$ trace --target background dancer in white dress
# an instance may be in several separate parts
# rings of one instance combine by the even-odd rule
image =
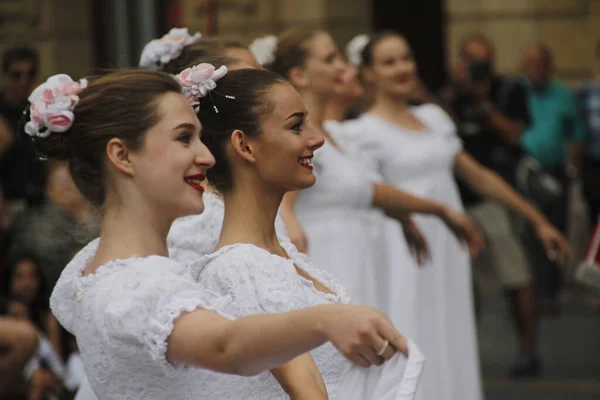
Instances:
[[[348,289],[353,302],[370,305],[389,312],[390,293],[379,285],[378,280],[389,282],[394,273],[393,269],[415,265],[407,250],[398,253],[404,258],[391,260],[387,254],[389,244],[385,237],[384,222],[384,212],[404,222],[406,237],[423,260],[426,252],[424,242],[408,216],[408,212],[422,212],[440,216],[458,235],[475,249],[480,246],[481,237],[469,218],[439,203],[415,197],[384,183],[378,183],[322,128],[325,109],[332,92],[342,85],[341,78],[346,66],[330,35],[322,31],[308,30],[290,30],[279,36],[274,56],[266,66],[289,80],[298,90],[302,96],[309,112],[309,121],[326,139],[324,146],[315,153],[314,166],[317,182],[313,187],[286,195],[282,210],[289,236],[300,249],[305,248],[311,260],[337,277]],[[390,290],[404,291],[403,282],[396,282],[397,286]],[[402,327],[402,321],[396,320],[397,325]],[[401,242],[402,250],[407,247]]]
[[[102,209],[101,235],[98,253],[84,262],[76,262],[65,269],[51,298],[51,308],[61,323],[76,335],[91,384],[100,399],[149,398],[162,399],[172,396],[189,400],[199,396],[195,380],[200,369],[182,369],[178,365],[191,365],[235,374],[250,375],[274,367],[331,339],[344,354],[354,359],[377,345],[371,338],[381,334],[393,339],[394,346],[406,352],[405,339],[377,312],[364,308],[340,305],[327,305],[280,315],[250,317],[232,321],[209,310],[212,299],[208,293],[202,293],[185,268],[167,258],[166,234],[175,217],[203,211],[201,183],[204,171],[214,163],[212,156],[199,140],[200,126],[193,110],[179,93],[180,85],[168,74],[146,71],[130,71],[103,76],[87,86],[87,82],[74,82],[66,75],[54,76],[32,94],[31,120],[26,124],[26,131],[49,157],[68,158],[75,183],[87,198]],[[358,334],[365,331],[374,336]]]
[[[363,50],[362,57],[364,78],[368,87],[374,88],[374,103],[367,113],[356,121],[348,121],[338,132],[338,139],[358,150],[357,159],[378,170],[387,181],[414,194],[442,202],[453,208],[463,209],[453,175],[454,171],[478,192],[502,202],[522,215],[536,226],[538,234],[548,250],[563,258],[569,251],[565,238],[536,210],[526,202],[495,174],[479,164],[463,151],[452,121],[440,107],[430,104],[411,108],[406,103],[417,82],[416,66],[406,39],[394,33],[384,33],[373,37]],[[425,216],[415,217],[431,246],[431,263],[418,271],[416,298],[416,335],[430,361],[424,373],[418,399],[478,400],[482,397],[469,261],[468,254],[439,221]],[[460,359],[460,368],[456,363]]]

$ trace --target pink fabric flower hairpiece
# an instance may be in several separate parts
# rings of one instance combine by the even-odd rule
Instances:
[[[30,107],[30,119],[25,126],[25,132],[32,137],[39,137],[43,138],[47,137],[54,132],[65,132],[72,126],[74,119],[73,111],[79,100],[78,94],[87,87],[87,80],[83,79],[78,82],[73,81],[72,78],[65,74],[60,74],[49,77],[47,81],[35,89],[29,97]]]
[[[227,66],[221,66],[218,70],[212,65],[207,63],[203,63],[186,69],[176,76],[174,78],[178,81],[182,88],[182,94],[193,108],[197,111],[199,106],[199,99],[205,97],[208,93],[216,88],[216,82],[224,76],[227,72]]]

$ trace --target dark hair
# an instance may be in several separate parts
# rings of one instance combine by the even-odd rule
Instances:
[[[26,304],[33,323],[41,329],[45,331],[44,316],[49,309],[48,301],[49,297],[47,281],[41,269],[41,262],[38,256],[30,252],[25,252],[19,254],[8,261],[2,287],[2,292],[10,299],[14,299],[22,302]],[[35,271],[38,282],[38,292],[31,304],[25,303],[25,300],[14,296],[11,292],[12,283],[18,264],[25,260],[29,260],[33,262],[35,266]]]
[[[361,58],[362,66],[370,67],[373,63],[373,57],[376,46],[384,40],[391,37],[395,37],[405,39],[404,36],[392,30],[382,30],[384,31],[377,32],[370,36],[369,41],[365,46],[361,54]]]
[[[272,63],[265,65],[266,68],[278,74],[289,80],[289,72],[293,67],[304,67],[309,51],[308,42],[317,35],[325,32],[320,30],[303,28],[294,28],[281,33],[278,37],[276,50],[274,60]]]
[[[245,44],[240,41],[234,40],[225,39],[221,39],[220,41],[223,48],[229,48],[242,49],[249,50],[249,46]]]
[[[221,192],[229,190],[232,184],[232,171],[226,155],[226,150],[233,131],[239,129],[249,136],[257,136],[261,134],[260,123],[260,117],[265,114],[271,112],[274,107],[265,97],[271,87],[276,84],[281,83],[289,84],[283,78],[272,72],[259,69],[242,69],[230,72],[217,82],[217,87],[210,95],[200,99],[200,107],[197,114],[202,124],[202,140],[212,153],[216,160],[216,165],[207,171],[207,176],[209,183]],[[224,97],[233,95],[234,99]],[[216,106],[218,113],[214,111]]]
[[[174,75],[178,74],[185,69],[201,63],[200,59],[210,57],[221,55],[224,48],[221,41],[211,38],[202,38],[191,45],[183,47],[180,56],[170,61],[161,68],[162,71]]]
[[[202,63],[207,63],[213,65],[217,69],[224,65],[228,68],[232,68],[237,65],[245,65],[245,63],[235,58],[230,57],[221,55],[208,55],[210,56],[201,57],[197,60],[197,64]]]
[[[29,47],[14,47],[5,50],[2,55],[2,70],[4,73],[8,72],[13,64],[17,62],[24,61],[31,61],[34,66],[34,72],[36,75],[39,67],[39,61],[37,52],[33,49]]]
[[[164,72],[138,69],[133,69],[109,74],[92,80],[88,87],[79,94],[80,100],[74,110],[75,119],[71,128],[66,133],[53,133],[46,138],[35,137],[34,141],[39,151],[48,157],[69,162],[69,169],[75,184],[81,192],[93,205],[100,206],[105,202],[105,167],[107,143],[114,138],[121,138],[126,142],[130,149],[135,150],[140,148],[147,130],[159,122],[160,116],[157,111],[157,99],[168,92],[180,93],[181,87],[174,78]]]

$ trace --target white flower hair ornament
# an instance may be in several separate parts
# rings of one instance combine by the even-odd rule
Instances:
[[[33,137],[45,138],[55,132],[60,133],[65,132],[72,126],[74,119],[73,111],[79,100],[78,94],[87,87],[87,80],[83,79],[78,82],[73,81],[72,78],[65,74],[60,74],[49,77],[46,82],[36,88],[29,97],[30,107],[30,119],[26,124],[24,129],[27,134]]]
[[[214,90],[217,86],[216,82],[224,76],[227,72],[227,66],[222,66],[217,69],[212,65],[207,63],[203,63],[186,69],[176,76],[175,78],[181,86],[182,90],[182,94],[185,98],[194,108],[197,113],[200,103],[199,99],[210,95],[210,92]],[[227,99],[236,99],[232,96],[224,95]],[[214,109],[218,113],[217,107],[213,105]]]
[[[370,37],[366,34],[356,35],[347,45],[346,48],[346,55],[350,63],[355,66],[360,66],[363,62],[362,58],[362,54],[365,48],[370,41]]]
[[[252,53],[260,65],[263,66],[270,64],[275,61],[275,54],[277,49],[278,41],[277,37],[273,35],[270,35],[255,39],[250,45],[249,49]]]
[[[156,70],[161,68],[166,64],[180,56],[183,48],[192,44],[202,37],[198,31],[193,36],[188,33],[188,28],[174,28],[161,38],[153,40],[146,45],[143,50],[140,59],[139,66],[143,68]]]

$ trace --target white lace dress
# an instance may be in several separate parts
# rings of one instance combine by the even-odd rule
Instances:
[[[76,336],[89,381],[99,399],[181,399],[216,398],[198,382],[206,370],[173,365],[166,360],[167,339],[172,332],[174,320],[182,313],[201,308],[213,310],[209,303],[220,300],[215,296],[202,291],[184,267],[168,258],[157,256],[119,260],[100,266],[94,274],[82,276],[83,270],[95,254],[95,247],[85,247],[63,271],[50,299],[51,309],[61,325]]]
[[[482,399],[477,342],[473,306],[471,273],[469,255],[443,223],[437,218],[426,216],[416,216],[416,221],[424,233],[430,247],[432,262],[408,275],[403,287],[414,287],[412,291],[398,292],[404,299],[398,302],[398,311],[416,316],[411,325],[401,329],[417,340],[428,360],[428,365],[423,375],[417,399],[474,400]],[[427,132],[415,132],[400,128],[374,115],[364,115],[357,120],[345,123],[345,129],[339,130],[337,138],[355,149],[356,161],[368,170],[376,170],[387,182],[411,193],[444,203],[458,210],[462,210],[462,204],[453,174],[453,167],[457,153],[461,151],[462,145],[456,134],[456,129],[452,121],[440,107],[430,104],[413,108],[413,112],[427,127]],[[456,364],[460,359],[460,368]]]
[[[261,248],[250,244],[237,244],[224,247],[194,263],[190,267],[191,272],[205,290],[232,298],[225,308],[228,314],[238,317],[259,314],[285,312],[333,302],[346,304],[349,300],[345,288],[328,273],[315,267],[303,254],[299,253],[292,244],[282,243],[291,260],[272,254]],[[221,388],[220,398],[235,399],[282,399],[288,397],[270,372],[266,372],[250,378],[221,375],[215,375],[211,382],[213,386]],[[311,354],[323,377],[331,399],[335,399],[338,384],[344,371],[350,364],[331,344],[327,343],[312,351]],[[328,294],[318,291],[310,280],[305,279],[298,274],[294,265],[328,288],[334,294]]]

